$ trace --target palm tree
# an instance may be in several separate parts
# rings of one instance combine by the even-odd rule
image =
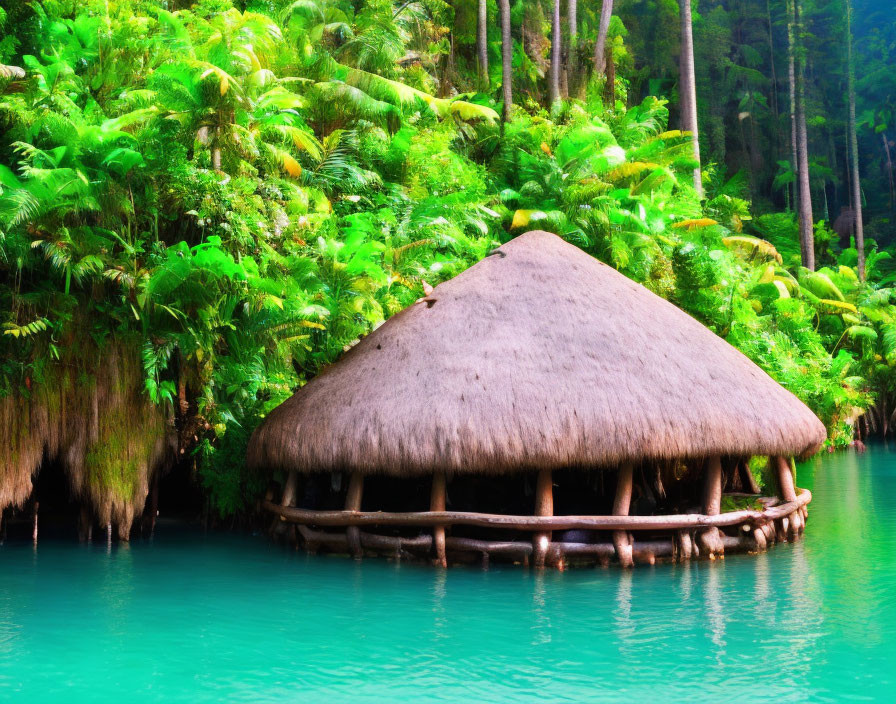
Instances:
[[[561,56],[561,48],[562,40],[561,36],[560,5],[560,0],[554,0],[553,4],[551,26],[552,27],[551,38],[550,84],[549,88],[550,100],[551,106],[560,99],[560,78]]]
[[[499,8],[501,19],[502,49],[502,83],[503,101],[502,122],[509,122],[512,108],[512,44],[509,0],[499,0]]]
[[[603,76],[606,69],[606,45],[610,22],[613,10],[613,0],[603,0],[602,5],[597,40],[595,45],[594,62],[594,70],[596,75]]]
[[[852,16],[852,0],[846,0],[847,40],[847,64],[848,86],[850,155],[852,173],[851,188],[851,196],[855,219],[855,236],[858,259],[857,264],[858,275],[861,281],[865,279],[865,259],[864,236],[858,150],[857,138],[855,72],[853,49]]]
[[[681,36],[680,69],[680,84],[682,123],[685,130],[691,133],[694,157],[697,163],[694,173],[694,187],[699,197],[703,197],[702,178],[700,167],[700,156],[696,90],[692,26],[691,0],[680,0]]]
[[[479,87],[480,91],[487,91],[490,85],[489,76],[488,56],[487,33],[487,0],[478,0],[477,43],[476,42],[478,67]]]
[[[575,93],[578,84],[577,67],[578,31],[577,6],[577,0],[568,0],[567,12],[567,16],[569,30],[569,43],[567,53],[567,64],[566,68],[567,84],[570,88],[570,92]]]
[[[794,62],[795,68],[791,74],[791,95],[793,99],[793,109],[796,143],[799,225],[802,265],[810,270],[814,270],[815,262],[812,201],[808,159],[808,143],[805,110],[805,60],[798,48],[800,29],[800,11],[799,0],[789,0],[790,20],[789,43],[790,61]]]

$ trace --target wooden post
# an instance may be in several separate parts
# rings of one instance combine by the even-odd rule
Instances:
[[[705,477],[703,503],[704,514],[710,516],[719,515],[721,510],[722,482],[722,474],[721,459],[718,455],[707,459],[705,467]],[[724,546],[721,539],[718,528],[712,527],[700,534],[700,542],[711,559],[724,553]]]
[[[688,531],[684,530],[679,530],[677,533],[678,557],[680,562],[688,561],[691,557],[693,553],[693,549],[691,537]]]
[[[436,472],[433,477],[431,491],[430,511],[437,511],[441,512],[446,510],[446,475],[442,472]],[[433,544],[436,557],[435,564],[441,567],[447,567],[447,559],[445,545],[445,526],[436,526],[433,530]]]
[[[761,528],[757,528],[753,530],[753,536],[756,546],[757,551],[761,552],[767,550],[767,542],[766,537],[764,532]]]
[[[756,482],[756,480],[749,468],[749,459],[742,459],[738,464],[738,470],[741,476],[741,482],[744,492],[754,494],[760,494],[760,489]]]
[[[633,467],[631,463],[625,463],[619,468],[616,493],[613,508],[613,515],[626,517],[629,513],[632,493],[633,475]],[[628,568],[633,566],[633,549],[628,531],[613,531],[613,541],[617,556],[622,567]]]
[[[786,458],[782,456],[777,456],[773,458],[775,465],[781,500],[785,502],[795,501],[797,497],[794,482],[790,461]],[[785,525],[785,534],[791,537],[795,537],[802,531],[802,512],[798,510],[793,513]]]
[[[346,495],[345,506],[345,511],[360,511],[362,498],[364,477],[361,473],[356,471],[352,473]],[[359,532],[359,528],[355,526],[349,526],[346,530],[350,552],[355,559],[360,559],[362,556],[362,549]]]
[[[112,523],[108,522],[106,527],[107,543],[107,548],[111,548],[112,542]]]
[[[39,502],[35,500],[33,507],[33,531],[32,536],[33,542],[36,546],[38,539],[38,520]]]
[[[281,506],[287,507],[291,507],[295,505],[295,501],[297,488],[297,471],[294,469],[290,469],[285,482],[281,498]],[[272,529],[275,536],[280,536],[285,532],[286,527],[282,521],[278,521],[273,524]]]
[[[550,469],[541,469],[538,474],[535,499],[535,516],[553,516],[552,473]],[[544,569],[545,561],[551,538],[551,532],[538,532],[533,535],[533,564],[536,569]]]
[[[295,469],[290,469],[284,487],[281,499],[281,506],[291,506],[295,505],[295,500],[297,485],[297,473]]]

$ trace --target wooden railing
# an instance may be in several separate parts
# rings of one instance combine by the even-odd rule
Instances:
[[[590,556],[605,562],[618,555],[619,549],[615,542],[585,543],[546,540],[540,546],[537,537],[557,530],[583,530],[621,532],[672,532],[672,537],[664,540],[630,540],[633,561],[652,563],[657,557],[673,557],[684,560],[701,555],[692,534],[713,529],[739,527],[738,536],[720,535],[718,550],[761,550],[773,542],[795,536],[803,525],[793,517],[802,516],[813,495],[807,490],[801,490],[794,499],[762,510],[742,510],[716,514],[688,514],[649,516],[612,515],[600,516],[508,515],[452,511],[392,512],[350,510],[320,511],[284,506],[271,501],[264,501],[263,507],[287,523],[296,524],[307,546],[313,549],[324,546],[360,556],[362,549],[393,554],[399,557],[404,553],[430,552],[434,545],[432,535],[410,537],[388,536],[362,531],[361,528],[380,526],[434,529],[434,535],[444,543],[444,550],[481,554],[485,563],[490,555],[506,555],[526,561],[543,548],[546,563],[561,566],[565,557]],[[465,526],[535,533],[536,541],[497,541],[445,536],[444,529],[454,526]],[[311,527],[344,527],[347,532],[326,532]],[[437,554],[436,561],[443,565]]]

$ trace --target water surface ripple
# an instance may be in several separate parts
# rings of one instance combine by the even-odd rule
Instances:
[[[879,446],[864,454],[823,455],[800,468],[799,483],[814,491],[806,540],[757,557],[733,555],[719,564],[665,565],[623,573],[614,569],[535,574],[514,568],[436,570],[418,566],[306,556],[270,544],[262,537],[199,534],[163,527],[153,542],[112,549],[44,540],[35,552],[30,545],[8,544],[0,549],[0,702],[372,702],[395,701],[493,702],[568,701],[746,702],[761,698],[781,702],[896,701],[896,455]]]

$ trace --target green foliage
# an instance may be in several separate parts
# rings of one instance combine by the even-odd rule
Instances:
[[[717,166],[705,169],[709,198],[701,203],[690,184],[694,161],[690,135],[670,129],[667,102],[653,94],[627,107],[622,101],[641,84],[674,93],[674,81],[664,74],[673,45],[666,26],[676,26],[676,2],[633,1],[619,12],[649,19],[652,46],[615,17],[610,31],[617,73],[616,93],[603,105],[604,84],[581,85],[580,95],[548,113],[541,105],[548,43],[534,31],[515,38],[514,77],[519,105],[509,125],[497,125],[497,88],[476,94],[476,73],[453,43],[473,40],[463,28],[463,8],[440,3],[282,1],[167,3],[156,0],[89,0],[83,3],[33,2],[16,9],[15,20],[24,28],[14,43],[0,41],[0,61],[25,68],[0,75],[0,391],[25,393],[59,357],[60,340],[92,339],[100,348],[110,334],[132,342],[147,399],[174,413],[183,457],[196,461],[198,479],[221,517],[250,512],[264,479],[246,475],[243,459],[250,434],[267,412],[383,321],[436,285],[484,257],[494,245],[535,226],[554,231],[687,311],[740,349],[819,413],[842,445],[857,414],[872,403],[872,390],[895,389],[896,323],[891,304],[895,272],[885,253],[868,250],[868,284],[857,281],[855,249],[842,249],[824,223],[815,230],[823,269],[813,274],[800,269],[797,225],[790,213],[753,215],[748,198],[757,188],[745,170],[728,179]],[[713,60],[747,130],[771,119],[759,54],[742,49],[734,60]],[[115,433],[91,461],[98,482],[117,488]],[[723,49],[732,47],[727,15],[714,9],[701,20]],[[514,22],[544,28],[544,13],[537,3],[514,3]],[[584,8],[582,38],[594,33],[595,17]],[[782,165],[773,185],[785,190],[792,180]],[[492,70],[498,65],[495,29],[489,29]],[[658,75],[646,75],[638,62],[649,54]],[[820,162],[813,173],[823,181],[832,177]]]

